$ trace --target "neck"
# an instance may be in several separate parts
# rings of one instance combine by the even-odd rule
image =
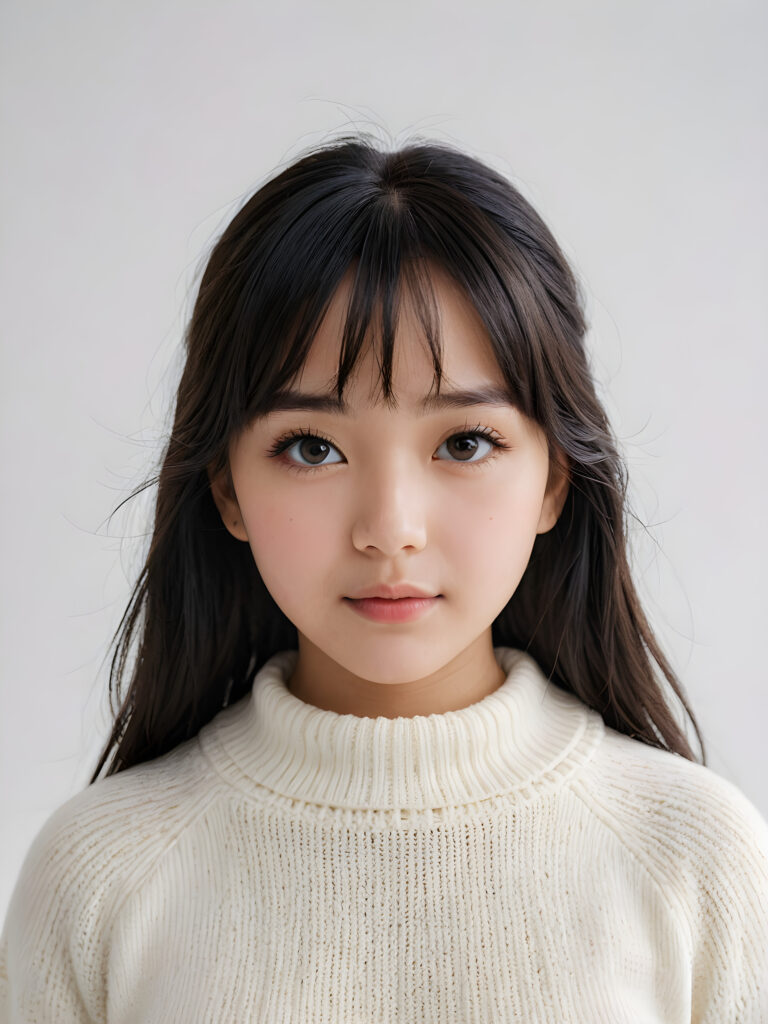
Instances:
[[[338,714],[369,718],[390,718],[424,716],[459,710],[476,703],[497,690],[504,682],[506,674],[495,658],[489,631],[449,662],[426,676],[405,681],[379,682],[365,678],[339,664],[300,633],[296,666],[287,682],[288,691],[306,704]]]

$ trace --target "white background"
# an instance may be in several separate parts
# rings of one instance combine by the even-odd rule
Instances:
[[[48,814],[87,783],[108,730],[105,657],[144,551],[149,502],[136,501],[107,524],[108,515],[151,470],[160,450],[179,369],[179,343],[201,259],[242,198],[307,146],[356,127],[400,143],[416,133],[456,143],[507,173],[547,220],[585,286],[591,327],[588,340],[599,388],[629,464],[634,511],[649,529],[633,526],[640,593],[703,728],[711,768],[735,783],[768,816],[766,732],[766,291],[768,251],[766,131],[766,4],[744,0],[536,1],[294,2],[45,2],[5,0],[1,14],[2,146],[0,324],[2,331],[2,545],[0,911],[4,911],[25,851]]]

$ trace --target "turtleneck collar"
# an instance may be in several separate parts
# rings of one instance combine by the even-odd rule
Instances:
[[[285,650],[274,655],[257,671],[250,694],[218,713],[198,734],[201,745],[221,774],[240,787],[255,784],[292,799],[339,808],[362,809],[424,809],[466,804],[518,790],[557,785],[593,753],[605,730],[602,718],[577,698],[548,680],[530,654],[511,647],[494,647],[495,658],[507,675],[500,688],[466,708],[428,716],[367,718],[320,709],[299,699],[286,687],[298,658],[298,650]]]

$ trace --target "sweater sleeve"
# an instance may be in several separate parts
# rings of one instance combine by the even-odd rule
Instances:
[[[586,769],[576,791],[654,880],[671,921],[680,932],[682,962],[668,964],[669,979],[686,1005],[685,1024],[768,1024],[768,822],[737,786],[708,767],[608,729],[599,752]]]
[[[0,1024],[92,1024],[105,1018],[106,941],[104,933],[109,890],[104,884],[93,832],[78,810],[86,802],[81,792],[61,806],[49,817],[35,837],[25,857],[10,900],[0,940]]]
[[[111,972],[121,967],[110,962],[113,929],[121,911],[161,857],[218,793],[194,738],[154,761],[143,763],[92,783],[54,811],[32,841],[13,889],[0,940],[0,1024],[100,1024],[107,1020]]]
[[[724,779],[708,774],[712,785],[707,798],[699,803],[698,840],[695,845],[694,876],[688,893],[693,939],[693,954],[691,1024],[766,1024],[768,1020],[768,825],[757,809],[736,786]]]

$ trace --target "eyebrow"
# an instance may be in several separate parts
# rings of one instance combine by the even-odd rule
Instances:
[[[421,413],[427,413],[446,408],[456,408],[480,405],[507,406],[516,406],[516,399],[503,387],[489,384],[470,389],[445,391],[440,394],[424,398],[420,404]],[[277,392],[270,398],[267,412],[304,410],[347,415],[350,411],[348,404],[343,399],[339,400],[335,394],[319,394],[305,393],[292,389],[286,389]]]

